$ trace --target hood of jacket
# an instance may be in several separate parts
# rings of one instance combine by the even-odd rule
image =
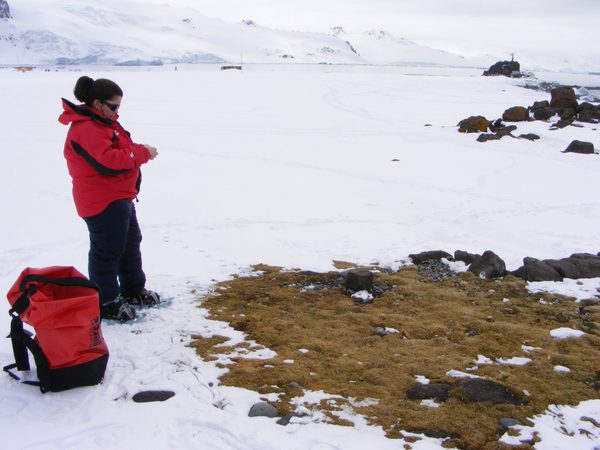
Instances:
[[[70,123],[82,121],[88,121],[93,120],[108,126],[111,126],[119,117],[116,113],[113,120],[104,118],[91,108],[85,105],[77,105],[62,97],[63,112],[60,115],[58,119],[59,122],[65,125],[69,125]]]

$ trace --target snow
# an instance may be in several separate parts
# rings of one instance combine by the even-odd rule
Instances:
[[[565,279],[560,282],[547,281],[541,282],[534,282],[528,283],[528,290],[533,293],[546,292],[561,294],[575,298],[577,302],[586,299],[591,298],[599,294],[598,288],[600,287],[600,278],[591,278],[587,279],[580,279],[576,280],[572,279]]]
[[[365,301],[369,301],[373,299],[374,298],[372,294],[368,291],[366,290],[360,290],[362,291],[355,292],[351,297],[355,299]]]
[[[498,358],[496,361],[500,364],[504,365],[519,366],[523,366],[528,364],[532,361],[530,358],[520,357],[512,357],[510,358]]]
[[[422,375],[416,375],[415,377],[416,381],[420,384],[426,385],[430,383],[430,380],[426,377]]]
[[[496,364],[516,366],[522,366],[527,364],[533,361],[529,358],[523,357],[498,358],[492,359],[487,357],[483,355],[478,355],[478,358],[473,362],[477,365],[489,365]]]
[[[544,414],[538,415],[529,420],[533,421],[533,426],[516,426],[511,428],[519,432],[518,436],[503,435],[500,440],[506,444],[517,445],[524,441],[532,439],[536,434],[541,441],[535,444],[536,450],[561,450],[565,449],[596,450],[600,441],[600,427],[595,426],[600,420],[600,401],[596,400],[583,401],[576,407],[551,405]]]
[[[571,369],[567,367],[559,365],[555,365],[554,367],[554,371],[560,373],[570,373],[571,371]]]
[[[557,339],[578,338],[586,334],[584,331],[578,330],[566,327],[560,327],[550,331],[550,335],[554,338]]]
[[[7,376],[0,378],[0,416],[5,447],[66,448],[213,448],[218,449],[403,448],[404,440],[387,440],[381,427],[368,426],[357,416],[354,428],[328,425],[316,407],[306,409],[307,417],[282,428],[272,419],[246,417],[252,405],[267,398],[255,392],[220,385],[218,377],[227,371],[216,363],[230,363],[233,356],[264,358],[265,367],[274,366],[271,350],[254,343],[246,350],[230,350],[246,338],[223,322],[211,320],[196,298],[214,292],[214,282],[249,272],[250,265],[260,263],[319,271],[333,270],[332,259],[401,268],[410,253],[433,249],[466,250],[477,254],[491,248],[506,261],[509,271],[519,267],[523,257],[560,258],[576,252],[598,252],[600,211],[597,196],[600,186],[598,155],[561,154],[573,138],[600,143],[592,125],[549,132],[547,123],[519,123],[519,132],[534,132],[543,137],[538,142],[510,139],[482,144],[456,131],[456,122],[475,113],[498,118],[507,107],[549,98],[547,94],[517,87],[515,80],[479,77],[479,70],[355,66],[279,65],[247,65],[242,72],[221,72],[215,65],[142,68],[21,73],[0,69],[0,86],[4,101],[0,123],[2,140],[0,189],[4,218],[0,227],[0,291],[6,293],[23,268],[70,264],[85,272],[88,246],[86,226],[75,214],[62,150],[66,128],[57,123],[61,95],[70,98],[76,80],[82,73],[116,80],[125,91],[121,119],[136,141],[158,146],[159,157],[144,167],[144,181],[137,208],[144,237],[142,247],[149,286],[171,300],[156,310],[144,310],[135,324],[102,324],[111,355],[103,385],[43,395],[34,388],[19,385]],[[598,432],[583,416],[599,419],[600,400],[548,410],[521,434],[537,432],[542,438],[536,449],[562,442],[564,448],[589,448],[600,444]],[[218,361],[202,361],[188,345],[192,335],[228,337]],[[177,395],[164,403],[133,404],[132,394],[147,389],[170,389]],[[442,440],[419,436],[412,449],[441,448]],[[0,361],[11,362],[13,353],[8,339],[0,340]],[[554,436],[563,424],[569,429],[589,429],[590,435]],[[0,315],[0,330],[9,331],[9,316]],[[474,376],[455,369],[448,376]]]
[[[439,408],[441,405],[434,400],[430,399],[425,399],[420,402],[421,407],[422,406],[424,406],[432,408]]]
[[[454,369],[453,369],[446,372],[446,375],[450,377],[457,378],[469,378],[473,379],[482,377],[475,375]]]

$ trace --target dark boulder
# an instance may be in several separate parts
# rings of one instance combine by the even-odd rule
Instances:
[[[475,261],[469,266],[468,270],[473,273],[483,278],[496,278],[505,275],[506,271],[506,266],[504,261],[497,255],[493,252],[488,250],[482,254],[482,256]]]
[[[497,134],[485,133],[483,133],[479,135],[477,139],[478,142],[486,142],[492,140],[500,140],[502,136],[501,136]]]
[[[600,277],[600,256],[595,255],[591,254],[574,254],[566,259],[577,267],[581,274],[580,278],[593,278]]]
[[[529,121],[530,117],[529,116],[529,112],[527,108],[520,106],[516,106],[508,109],[504,111],[502,118],[504,121],[511,122],[516,122]]]
[[[289,424],[291,419],[295,417],[300,417],[300,414],[293,412],[287,414],[281,418],[276,422],[277,424],[282,426],[286,426]]]
[[[545,100],[543,101],[537,101],[529,108],[532,112],[533,111],[549,107],[550,105],[549,101]]]
[[[571,153],[590,154],[594,154],[595,152],[593,143],[589,142],[574,140],[569,145],[562,153]]]
[[[472,116],[462,120],[458,124],[459,132],[465,133],[486,132],[490,124],[490,123],[485,117],[481,116]]]
[[[490,380],[479,378],[474,378],[460,383],[468,400],[472,402],[489,402],[493,404],[509,404],[520,405],[522,403],[518,396],[503,385]]]
[[[515,125],[508,125],[510,126],[505,126],[496,130],[496,134],[500,137],[508,136],[512,136],[512,132],[517,130],[517,126]]]
[[[499,61],[494,64],[487,70],[483,72],[483,76],[496,76],[517,77],[521,77],[520,70],[520,64],[516,61]]]
[[[562,108],[560,109],[568,108],[576,110],[578,108],[578,104],[575,92],[573,88],[560,86],[551,90],[551,97],[550,106],[554,108]]]
[[[527,281],[561,281],[565,278],[575,279],[584,278],[593,278],[600,277],[600,256],[597,255],[584,253],[585,254],[574,254],[569,257],[558,260],[549,259],[540,261],[533,258],[524,258],[524,265],[516,270],[512,274]]]
[[[549,107],[543,107],[545,108],[536,109],[531,112],[533,112],[533,116],[535,120],[548,120],[555,115],[555,112]]]
[[[351,270],[345,273],[344,287],[349,291],[353,292],[357,292],[365,290],[369,292],[373,292],[373,283],[374,277],[372,272],[369,269],[363,268]]]
[[[460,250],[456,250],[454,254],[454,259],[457,261],[461,261],[468,265],[471,264],[478,259],[481,258],[481,255],[477,254],[468,253],[468,252]]]
[[[566,120],[562,120],[562,119],[558,121],[554,123],[553,123],[550,129],[561,129],[573,124],[573,119]]]
[[[549,259],[543,261],[552,267],[564,278],[577,279],[582,277],[582,271],[568,258],[557,260]]]
[[[539,140],[540,138],[541,137],[537,135],[532,133],[527,133],[529,134],[523,134],[519,135],[519,138],[528,140],[533,141]]]
[[[561,119],[564,120],[569,120],[574,118],[576,114],[576,110],[572,108],[563,108],[559,113]]]
[[[429,384],[418,384],[413,386],[406,391],[407,397],[412,400],[433,399],[440,401],[447,401],[451,387],[451,385],[443,383],[431,383]]]
[[[513,275],[526,281],[562,281],[563,279],[562,275],[553,267],[544,261],[536,261],[524,265],[511,273]]]
[[[276,408],[266,402],[260,402],[253,405],[250,410],[248,414],[249,417],[266,417],[273,418],[278,416],[278,412]]]
[[[141,391],[133,395],[132,400],[137,403],[158,402],[162,402],[171,398],[176,395],[173,391],[157,390],[150,390],[148,391]]]
[[[8,19],[12,18],[11,14],[10,13],[10,9],[7,1],[5,0],[0,0],[0,19]]]
[[[577,110],[577,117],[579,121],[590,123],[598,123],[598,120],[600,120],[600,110],[590,103],[585,102],[580,104]]]
[[[521,423],[519,420],[510,418],[500,418],[499,421],[498,430],[501,431],[506,431],[515,426],[521,425]]]
[[[440,250],[435,250],[433,251],[429,251],[423,252],[416,254],[409,254],[409,256],[413,262],[413,263],[418,265],[430,260],[441,260],[443,257],[449,260],[453,260],[452,255],[444,251]]]
[[[586,110],[592,111],[595,113],[596,113],[598,112],[598,108],[592,104],[588,102],[582,102],[578,107],[576,111],[578,114]]]

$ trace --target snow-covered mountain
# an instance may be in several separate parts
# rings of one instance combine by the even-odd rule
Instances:
[[[395,36],[384,30],[375,29],[360,33],[347,33],[343,27],[338,26],[331,29],[332,35],[351,43],[361,56],[373,64],[418,65],[451,66],[488,66],[490,61],[494,60],[493,56],[482,57],[477,59],[467,59],[460,55],[421,45],[402,37]]]
[[[237,23],[228,23],[220,19],[207,17],[194,9],[123,1],[107,0],[100,2],[88,0],[71,1],[51,0],[45,1],[42,9],[36,0],[23,0],[10,5],[10,17],[0,21],[0,64],[30,63],[43,64],[149,64],[176,63],[237,62],[243,57],[244,62],[280,62],[358,64],[420,64],[454,66],[487,66],[492,59],[484,62],[465,59],[458,55],[422,46],[382,31],[348,34],[340,27],[335,27],[330,34],[279,30],[262,26],[250,19]]]

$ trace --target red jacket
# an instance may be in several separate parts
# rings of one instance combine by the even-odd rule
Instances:
[[[82,217],[89,217],[100,213],[113,201],[121,199],[134,199],[138,193],[141,180],[140,166],[150,160],[150,152],[144,145],[133,143],[129,134],[117,121],[103,118],[92,109],[84,105],[76,105],[62,98],[64,111],[59,118],[59,122],[66,125],[70,124],[64,148],[64,154],[73,183],[73,196],[78,214]]]

